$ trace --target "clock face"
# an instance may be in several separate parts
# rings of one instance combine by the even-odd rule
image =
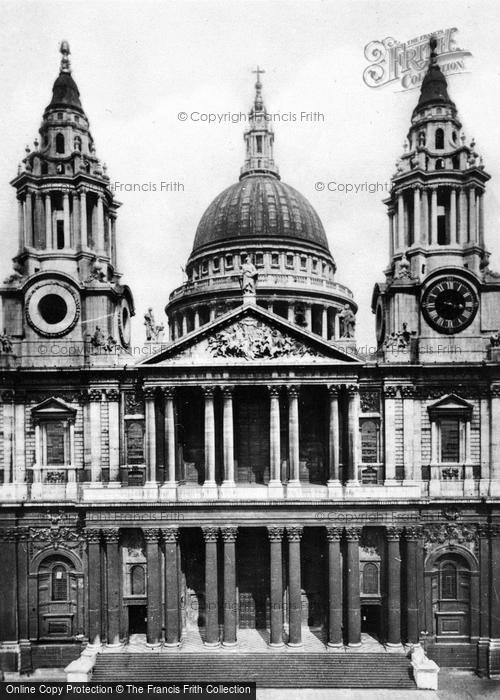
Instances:
[[[429,324],[441,333],[454,334],[464,329],[474,320],[478,307],[478,297],[473,287],[467,282],[459,278],[449,276],[436,280],[425,290],[421,304],[424,317]]]

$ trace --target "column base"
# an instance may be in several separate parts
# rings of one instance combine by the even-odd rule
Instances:
[[[402,645],[401,642],[394,643],[392,642],[386,642],[385,645],[388,649],[401,649]]]
[[[303,642],[302,641],[300,642],[288,642],[286,646],[287,646],[288,649],[296,651],[300,651],[304,646]]]
[[[215,649],[220,648],[220,641],[214,642],[209,642],[205,641],[203,644],[205,649]]]
[[[347,646],[350,649],[357,649],[361,648],[362,644],[361,642],[356,642],[358,643],[348,643]]]
[[[146,642],[146,647],[152,650],[157,649],[159,649],[161,646],[161,642],[151,643]]]
[[[159,495],[161,500],[176,500],[177,494],[177,482],[168,482],[161,485],[159,489]]]
[[[492,479],[489,484],[489,495],[492,496],[500,496],[500,480],[495,479],[495,480]]]
[[[436,479],[430,479],[429,484],[429,496],[433,497],[442,495],[441,494],[441,484],[440,480]]]
[[[268,491],[269,497],[275,499],[277,498],[282,499],[284,495],[283,483],[279,480],[270,480],[268,483]]]
[[[223,641],[222,643],[222,647],[226,649],[236,649],[239,645],[238,641],[230,642]]]
[[[329,499],[342,498],[343,492],[343,488],[341,483],[338,479],[336,480],[332,479],[327,481],[328,495]]]
[[[344,650],[344,644],[341,642],[337,643],[327,642],[326,647],[327,651],[334,652],[343,652]]]
[[[211,499],[218,499],[218,489],[217,485],[215,481],[205,481],[202,487],[202,493],[204,498]]]
[[[282,641],[280,642],[271,642],[267,645],[271,648],[274,649],[284,648],[286,646],[284,642]]]
[[[83,657],[84,656],[93,656],[101,652],[103,647],[102,643],[100,642],[95,642],[93,643],[88,643],[82,652]]]
[[[116,643],[112,643],[110,644],[106,643],[103,648],[103,650],[116,649],[122,648],[124,645],[120,642]]]
[[[162,648],[171,649],[175,649],[179,647],[180,645],[180,641],[174,642],[168,642],[164,641],[162,645]]]
[[[226,498],[236,498],[236,483],[233,481],[223,481],[220,487],[220,496]]]
[[[292,480],[287,483],[286,488],[286,494],[287,498],[300,498],[302,494],[302,486],[300,480]]]

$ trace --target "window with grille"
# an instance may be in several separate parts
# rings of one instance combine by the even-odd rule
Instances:
[[[443,418],[440,423],[441,433],[441,462],[459,462],[460,456],[459,421],[458,419],[450,418]]]
[[[447,562],[441,568],[441,599],[456,600],[457,598],[457,570],[453,563]]]
[[[364,566],[362,576],[362,590],[363,594],[368,595],[377,595],[379,591],[379,576],[378,567],[373,563],[366,563]]]
[[[52,581],[51,592],[52,593],[51,597],[52,601],[64,601],[68,599],[68,576],[66,568],[62,565],[57,565],[53,567],[51,577]]]
[[[134,565],[130,570],[130,587],[132,595],[145,595],[146,592],[145,587],[145,576],[144,567],[140,565]]]
[[[46,465],[65,465],[65,424],[61,421],[48,421],[45,425],[46,447]]]

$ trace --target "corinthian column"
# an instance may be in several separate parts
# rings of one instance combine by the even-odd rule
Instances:
[[[421,212],[421,206],[420,201],[421,189],[419,186],[415,186],[413,190],[414,200],[414,231],[413,240],[414,244],[420,244],[420,234]]]
[[[270,543],[270,582],[271,586],[270,597],[270,605],[271,609],[270,613],[271,621],[270,647],[279,647],[283,646],[283,575],[282,544],[284,528],[280,527],[268,527],[268,535]]]
[[[204,419],[205,447],[205,478],[204,485],[210,487],[215,487],[215,423],[214,400],[214,391],[213,387],[204,387],[205,404]]]
[[[300,465],[299,461],[300,457],[299,436],[299,410],[298,403],[299,389],[295,386],[288,387],[289,405],[289,478],[287,491],[300,488],[300,480],[299,471]]]
[[[349,470],[348,479],[349,485],[358,485],[358,481],[359,447],[359,390],[357,385],[348,385],[347,389],[348,395],[348,425],[349,447],[349,460],[348,464]]]
[[[339,423],[338,400],[339,388],[333,384],[328,387],[329,403],[329,471],[328,486],[340,486],[339,473]]]
[[[302,639],[301,635],[302,623],[302,604],[301,581],[301,565],[300,544],[303,531],[302,527],[286,527],[289,552],[289,640],[288,645],[292,647],[302,646]]]
[[[282,494],[281,471],[281,456],[280,423],[280,387],[276,386],[269,386],[270,400],[270,477],[269,486],[272,488],[276,487]]]
[[[225,386],[223,389],[223,445],[224,467],[224,477],[223,486],[235,487],[234,470],[234,430],[233,407],[233,386]]]
[[[147,466],[147,481],[149,485],[155,485],[157,480],[156,469],[156,429],[155,406],[155,392],[154,388],[150,387],[145,389],[144,393],[145,401],[146,427],[146,444]]]

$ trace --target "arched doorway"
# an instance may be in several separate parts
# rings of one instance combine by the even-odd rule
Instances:
[[[80,627],[82,596],[82,572],[76,570],[74,562],[63,554],[55,553],[47,556],[40,562],[37,573],[38,625],[38,636],[40,640],[65,641],[73,639],[83,631]]]
[[[471,634],[471,568],[466,558],[457,553],[443,553],[435,562],[431,574],[432,617],[433,633],[437,642],[458,642],[469,643]]]

